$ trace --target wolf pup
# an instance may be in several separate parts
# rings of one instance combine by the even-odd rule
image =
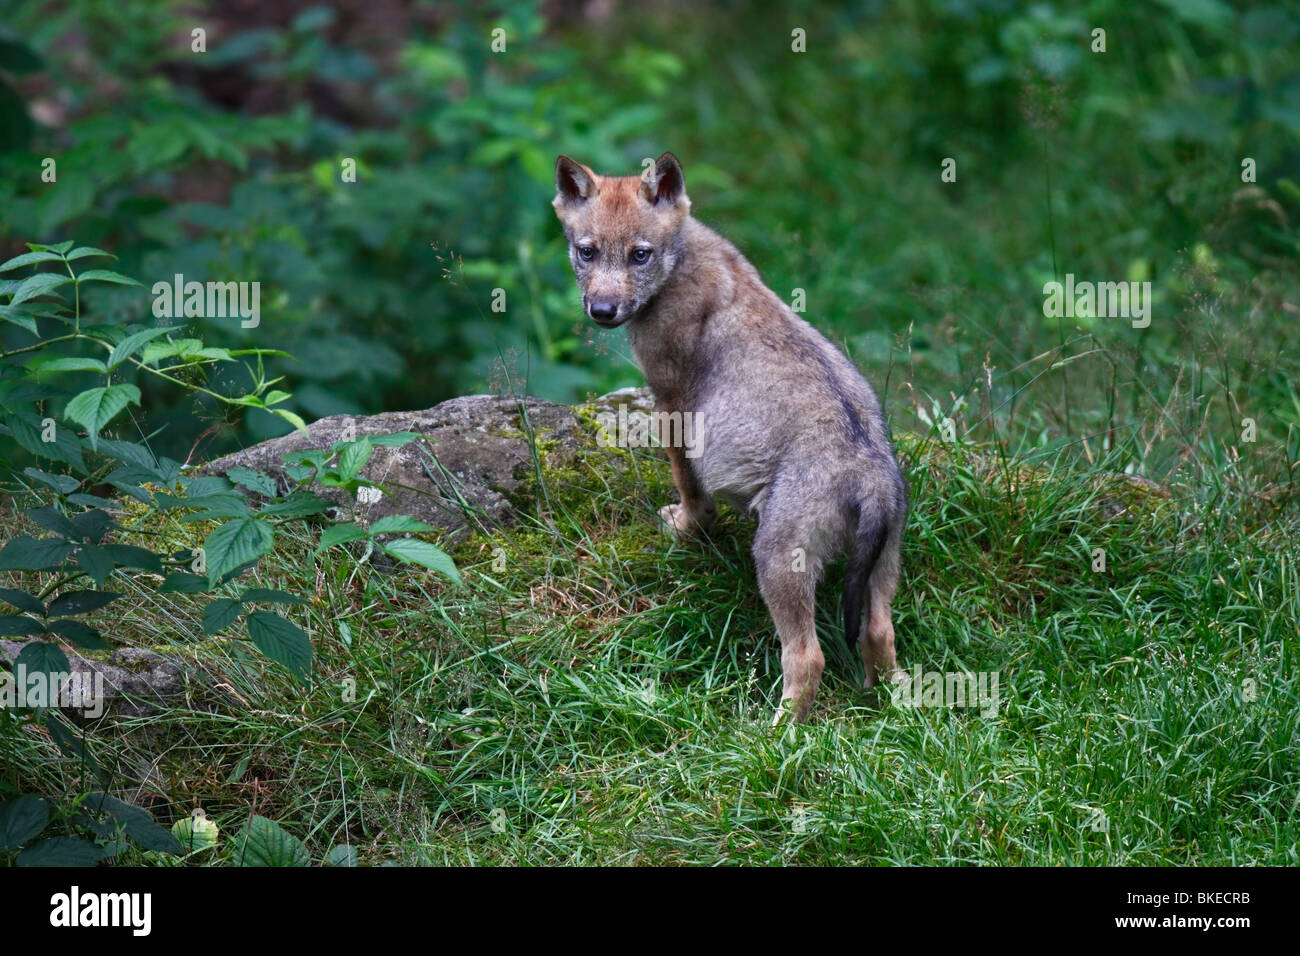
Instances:
[[[758,516],[753,548],[759,587],[782,643],[783,692],[774,723],[788,713],[802,721],[810,710],[825,664],[814,626],[814,591],[825,565],[839,553],[849,552],[842,598],[845,636],[851,648],[857,642],[869,687],[891,676],[897,665],[890,609],[900,572],[899,553],[908,497],[874,392],[848,358],[765,286],[756,270],[732,244],[691,216],[681,165],[667,152],[640,176],[605,177],[563,155],[557,160],[555,209],[563,226],[585,313],[603,329],[627,325],[631,348],[655,397],[659,423],[689,412],[695,428],[693,457],[674,441],[665,442],[680,503],[664,506],[659,515],[679,535],[705,532],[716,517],[715,497]]]

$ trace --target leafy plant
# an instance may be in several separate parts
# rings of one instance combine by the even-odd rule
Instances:
[[[236,409],[260,408],[306,430],[301,418],[280,406],[288,398],[262,370],[268,350],[211,348],[182,325],[92,324],[83,321],[82,288],[92,283],[134,286],[134,279],[108,270],[78,271],[80,261],[110,253],[65,241],[54,245],[30,244],[30,251],[0,265],[0,274],[32,269],[30,276],[0,281],[0,317],[36,339],[0,357],[0,434],[12,440],[0,446],[0,455],[14,495],[34,504],[20,513],[39,533],[14,535],[0,547],[0,569],[40,583],[30,587],[0,587],[0,600],[14,612],[0,615],[0,636],[27,639],[14,664],[23,674],[60,682],[71,669],[62,641],[89,653],[113,648],[112,634],[83,620],[122,599],[123,593],[103,588],[116,575],[128,575],[136,585],[155,581],[158,594],[211,594],[202,612],[203,636],[226,635],[239,624],[250,643],[301,681],[310,677],[313,649],[304,629],[276,608],[306,607],[307,600],[283,590],[239,583],[273,549],[278,528],[324,514],[331,505],[311,490],[313,482],[354,494],[371,484],[360,475],[376,446],[406,444],[416,435],[371,436],[296,456],[284,489],[270,476],[245,468],[232,468],[227,476],[198,474],[149,447],[114,435],[120,417],[141,399],[140,378],[157,377]],[[14,852],[19,865],[87,865],[119,852],[126,836],[146,850],[179,853],[179,843],[140,809],[100,791],[75,798],[75,810],[63,814],[65,832],[38,839],[52,819],[48,803],[24,793],[0,807],[0,852]],[[459,577],[449,556],[431,543],[408,537],[386,540],[376,546],[401,561],[429,567],[458,583]],[[388,517],[367,527],[344,522],[326,529],[323,549],[348,540],[434,530],[412,518]],[[276,861],[295,847],[265,823],[252,823],[241,855]],[[182,547],[141,529],[164,515],[177,526],[210,525],[200,547]],[[41,716],[54,738],[99,772],[82,739],[50,711]],[[250,372],[251,389],[233,392],[214,387],[214,369],[232,364]],[[111,492],[135,501],[129,510]]]
[[[144,850],[175,855],[183,851],[179,841],[167,830],[156,823],[148,811],[102,792],[81,795],[55,814],[46,799],[26,793],[0,803],[0,857],[12,856],[18,866],[89,866],[117,855],[125,848],[128,839]],[[64,834],[48,835],[49,830],[60,824]]]
[[[274,544],[269,517],[253,517],[248,505],[226,480],[188,476],[178,461],[154,455],[147,445],[107,437],[104,432],[142,393],[132,378],[154,376],[234,406],[264,408],[306,428],[294,413],[274,407],[285,398],[259,370],[268,349],[209,349],[178,326],[89,325],[82,322],[82,288],[91,283],[138,285],[133,279],[109,270],[77,270],[82,260],[111,254],[68,241],[54,245],[30,244],[30,251],[0,265],[0,274],[33,269],[27,277],[0,282],[0,317],[37,337],[33,344],[6,352],[0,388],[0,433],[14,440],[0,452],[12,475],[25,454],[51,471],[27,464],[18,482],[28,497],[42,496],[50,502],[22,513],[47,536],[16,535],[0,549],[0,571],[55,572],[54,579],[36,593],[6,588],[0,597],[23,613],[0,617],[0,633],[39,638],[24,649],[22,662],[33,672],[66,673],[67,658],[43,637],[63,638],[89,651],[110,647],[96,629],[68,618],[101,608],[119,596],[108,592],[67,588],[85,578],[101,588],[115,571],[128,569],[156,576],[169,569],[208,561],[206,587],[216,587],[249,567]],[[182,509],[181,522],[224,520],[207,536],[203,556],[154,550],[110,539],[125,530],[114,516],[121,508],[93,491],[106,486],[138,500],[150,511]],[[301,674],[311,651],[300,629],[275,615],[250,616],[257,646],[274,649],[273,658]],[[208,387],[206,376],[219,364],[243,364],[250,358],[258,370],[252,390],[231,394]],[[303,497],[270,509],[271,514],[301,518],[318,510],[323,501],[303,509]],[[194,583],[169,574],[163,588],[175,590]],[[102,383],[77,390],[71,383],[87,375]],[[70,309],[63,295],[70,286],[74,298]],[[40,271],[49,264],[62,271]]]
[[[177,821],[171,833],[190,854],[216,849],[222,860],[239,867],[305,867],[311,865],[311,856],[305,844],[277,822],[257,814],[251,815],[236,835],[222,846],[220,839],[220,828],[201,810],[195,810],[190,817]],[[331,848],[324,861],[329,866],[355,867],[357,863],[356,848],[348,844],[340,844]]]
[[[436,572],[457,584],[462,583],[453,561],[443,550],[431,543],[410,537],[392,539],[389,535],[433,532],[434,528],[410,516],[389,515],[367,524],[354,521],[336,523],[323,532],[317,554],[339,545],[360,541],[366,542],[366,555],[376,548],[401,563],[420,565]],[[285,456],[286,472],[304,486],[316,482],[326,487],[339,488],[355,499],[367,488],[383,490],[382,486],[362,477],[361,472],[377,447],[401,447],[419,437],[414,433],[402,432],[385,435],[374,435],[336,442],[329,450],[293,452]]]

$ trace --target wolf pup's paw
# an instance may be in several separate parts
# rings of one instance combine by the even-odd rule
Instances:
[[[660,509],[659,515],[672,533],[682,536],[695,536],[707,530],[707,526],[699,521],[681,504],[669,504]]]

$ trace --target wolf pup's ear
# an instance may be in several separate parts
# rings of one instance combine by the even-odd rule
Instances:
[[[556,177],[557,195],[553,204],[558,207],[563,204],[575,201],[585,201],[593,197],[597,192],[594,175],[591,170],[568,157],[562,155],[557,158],[556,169]]]
[[[640,188],[641,194],[650,204],[678,205],[684,203],[689,207],[689,201],[685,195],[684,175],[680,164],[672,152],[665,152],[656,161],[652,171],[647,170],[647,174],[643,176]]]

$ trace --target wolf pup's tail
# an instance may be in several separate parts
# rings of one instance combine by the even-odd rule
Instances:
[[[851,649],[857,643],[864,611],[869,611],[868,581],[884,545],[888,530],[885,517],[869,504],[860,503],[853,504],[853,516],[856,520],[856,529],[844,579],[842,595],[842,607],[846,642]]]

